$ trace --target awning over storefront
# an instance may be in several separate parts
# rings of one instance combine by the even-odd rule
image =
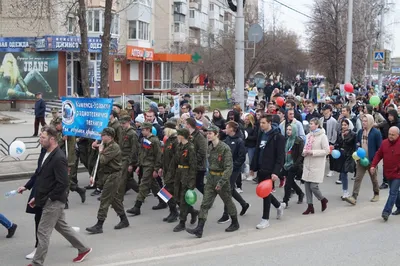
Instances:
[[[181,62],[185,63],[186,62],[192,62],[192,55],[188,54],[166,54],[156,53],[154,56],[154,61],[167,62],[177,62],[177,63]]]
[[[154,57],[154,49],[127,45],[126,48],[126,56],[127,60],[150,61],[153,61]]]

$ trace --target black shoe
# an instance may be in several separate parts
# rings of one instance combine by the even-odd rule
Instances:
[[[240,216],[241,216],[245,215],[247,211],[250,207],[251,205],[249,203],[245,203],[247,204],[243,207],[242,208],[241,213],[240,211]]]
[[[8,235],[7,233],[6,238],[11,238],[13,237],[15,233],[17,228],[17,224],[13,223],[11,227],[11,228],[8,229]]]
[[[97,188],[96,187],[95,192],[94,190],[91,194],[91,196],[96,196],[100,194],[101,194],[101,190]]]
[[[232,222],[230,226],[224,230],[226,231],[224,232],[233,232],[238,230],[240,226],[239,225],[238,221],[237,216],[233,216],[232,218]]]
[[[385,222],[388,221],[389,215],[388,213],[382,213],[382,217]]]
[[[193,209],[192,213],[191,211],[191,217],[190,224],[192,224],[192,225],[196,223],[197,221],[198,216],[199,212],[200,211],[196,210]]]
[[[98,234],[103,233],[103,227],[102,229],[104,221],[97,220],[99,221],[94,226],[86,228],[86,232],[87,231],[93,234]]]
[[[113,228],[117,230],[129,227],[129,222],[126,215],[124,214],[125,215],[121,215],[120,217],[121,221]]]
[[[86,190],[93,190],[97,188],[94,186],[89,185],[84,187]]]
[[[194,235],[199,238],[202,238],[204,225],[205,223],[205,221],[201,219],[199,219],[199,222],[196,228],[192,229],[186,229],[186,231],[190,234]]]
[[[167,219],[167,223],[173,223],[177,221],[179,216],[179,213],[176,211],[171,213],[173,214]]]
[[[65,204],[64,210],[65,209],[69,209],[69,207],[68,200]]]
[[[393,215],[400,215],[400,209],[397,209],[396,211],[391,214]]]
[[[173,232],[180,232],[186,229],[185,224],[185,222],[181,221],[180,222],[173,230]]]
[[[223,214],[223,216],[218,220],[218,224],[222,224],[226,223],[230,221],[229,215],[225,214]]]
[[[96,199],[99,201],[101,201],[101,196],[100,196]]]
[[[141,214],[140,208],[142,204],[142,202],[138,201],[136,201],[135,206],[131,209],[127,210],[127,213],[134,215],[132,216],[137,216]]]
[[[78,190],[77,190],[79,195],[81,198],[81,202],[84,203],[85,203],[86,199],[86,189],[84,188],[78,188]]]
[[[167,222],[173,214],[172,213],[171,211],[167,217],[163,218],[163,222]]]
[[[153,211],[154,210],[166,209],[168,207],[167,203],[166,203],[160,199],[159,204],[155,206],[152,207]]]
[[[302,193],[298,196],[298,200],[297,204],[302,204],[304,199],[305,194],[303,193]]]
[[[388,189],[388,187],[389,187],[387,183],[382,183],[380,187],[378,188],[381,189]]]

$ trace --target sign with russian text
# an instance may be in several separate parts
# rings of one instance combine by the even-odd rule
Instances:
[[[107,127],[110,115],[112,109],[113,99],[99,98],[84,98],[62,97],[62,112],[63,134],[67,136],[73,136],[101,140],[101,133],[103,129]]]
[[[42,38],[37,38],[35,43],[35,47],[37,51],[59,51],[78,52],[80,51],[81,39],[79,36],[45,36]],[[97,37],[88,37],[88,48],[89,52],[94,53],[100,53],[102,50],[102,43],[101,38]],[[113,38],[110,43],[110,53],[115,53],[118,49],[118,44],[117,39]]]
[[[146,48],[133,46],[127,45],[126,48],[126,58],[129,60],[141,60],[152,61],[154,57],[154,50],[150,48]]]
[[[4,38],[0,38],[0,52],[24,52],[26,48],[30,48],[34,47],[35,42],[35,38],[27,37],[8,37]]]

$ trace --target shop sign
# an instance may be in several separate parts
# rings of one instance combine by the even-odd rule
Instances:
[[[59,51],[76,52],[80,52],[81,38],[78,36],[44,36],[46,37],[36,39],[36,51]],[[102,42],[100,37],[88,37],[88,51],[91,53],[101,53],[102,49]],[[113,38],[115,39],[111,39],[110,48],[110,53],[116,53],[118,49],[118,44],[117,39]]]
[[[126,56],[128,60],[139,60],[152,61],[154,57],[154,50],[152,49],[139,47],[133,46],[128,46],[130,45],[126,46]]]
[[[34,46],[35,40],[35,38],[31,37],[7,37],[5,38],[0,38],[0,52],[21,52],[25,51],[26,48],[30,48]]]

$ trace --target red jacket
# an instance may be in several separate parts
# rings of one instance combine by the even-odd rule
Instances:
[[[384,176],[388,179],[400,179],[400,136],[395,142],[391,142],[387,139],[383,140],[383,141],[379,149],[376,153],[372,162],[371,167],[376,168],[377,165],[383,157],[383,168]]]

